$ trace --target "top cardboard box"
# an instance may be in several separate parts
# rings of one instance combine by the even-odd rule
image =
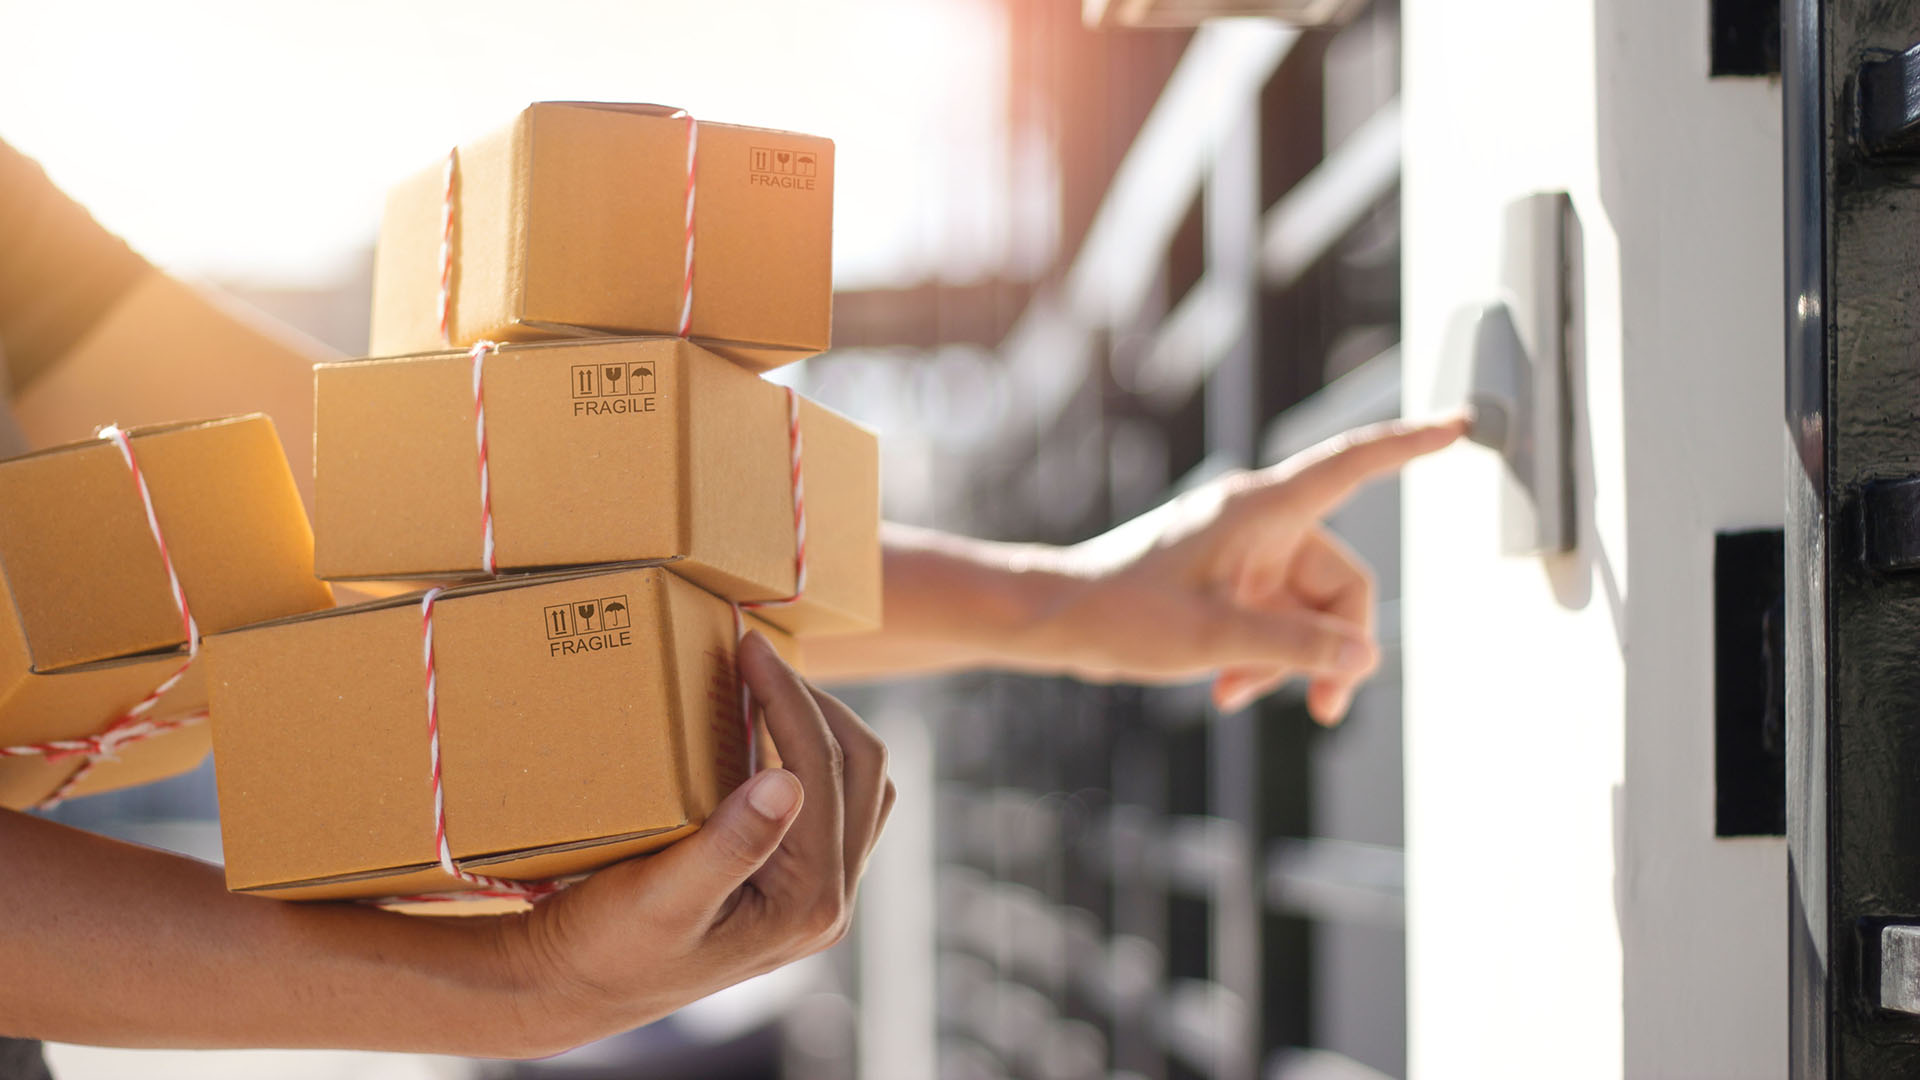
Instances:
[[[598,334],[629,336],[678,333],[682,300],[687,186],[686,118],[660,106],[578,102],[535,103],[502,130],[456,149],[449,343],[437,327],[446,172],[443,160],[395,187],[388,198],[376,256],[370,354],[391,356],[483,341],[527,341]],[[823,351],[830,340],[833,143],[825,138],[703,121],[698,123],[691,339],[754,371],[770,369]]]
[[[104,729],[182,664],[186,643],[166,572],[131,475],[115,444],[95,438],[0,462],[0,746],[91,736]],[[313,576],[313,536],[271,420],[258,416],[132,429],[129,435],[185,595],[203,634],[332,605],[329,588]],[[127,750],[124,762],[94,770],[81,792],[125,786],[188,769],[204,756],[207,742],[202,728],[164,736]],[[0,805],[28,805],[51,792],[80,762],[32,757],[0,761]],[[204,683],[196,672],[161,700],[154,716],[175,715],[205,706]]]

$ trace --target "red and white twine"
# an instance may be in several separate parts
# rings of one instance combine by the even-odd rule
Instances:
[[[471,379],[473,392],[479,490],[481,505],[481,567],[488,574],[497,573],[495,535],[491,509],[489,460],[483,384],[484,361],[489,354],[497,351],[499,347],[495,342],[484,340],[475,344],[469,352],[471,359]]]
[[[494,530],[491,510],[489,464],[483,388],[483,366],[488,355],[498,351],[499,344],[482,339],[471,347],[476,443],[481,505],[482,570],[489,574],[497,573]],[[684,338],[690,335],[692,321],[698,124],[689,111],[676,108],[668,116],[686,121],[686,177],[684,197],[684,246],[682,296],[677,336]],[[449,152],[444,171],[438,307],[439,329],[443,342],[451,343],[451,318],[457,148]]]
[[[438,864],[446,873],[476,887],[475,892],[450,897],[440,894],[393,898],[388,902],[417,902],[477,895],[482,897],[538,900],[561,890],[568,884],[560,879],[523,882],[480,874],[464,869],[452,855],[447,830],[438,709],[433,617],[435,604],[443,589],[435,587],[426,591],[422,598],[421,607],[425,698],[435,847]]]
[[[677,110],[671,115],[684,117],[686,122],[686,178],[684,200],[684,259],[681,312],[676,336],[684,338],[690,336],[692,316],[695,234],[695,217],[698,126],[696,119],[687,110]]]
[[[439,249],[440,273],[437,306],[438,329],[442,342],[450,345],[452,341],[450,320],[454,233],[455,187],[458,148],[449,151],[444,167],[441,244]]]
[[[206,719],[204,710],[177,717],[156,719],[148,715],[161,699],[183,679],[199,654],[200,632],[188,604],[163,533],[159,525],[145,477],[125,430],[113,425],[100,429],[98,437],[113,441],[129,471],[169,581],[170,594],[178,612],[188,654],[178,668],[104,730],[91,736],[0,748],[0,758],[39,756],[51,762],[78,755],[84,757],[81,765],[35,808],[49,809],[65,800],[102,760],[112,760],[120,748]]]
[[[406,903],[452,901],[477,897],[523,899],[534,902],[557,893],[577,879],[550,879],[524,882],[475,873],[464,868],[452,856],[447,835],[442,760],[439,729],[433,612],[442,588],[432,588],[423,595],[421,605],[425,696],[436,857],[442,870],[475,888],[471,891],[453,894],[428,894],[384,898],[378,903]],[[774,600],[742,602],[731,605],[736,643],[746,635],[743,609],[756,610],[790,605],[800,600],[807,582],[806,515],[803,476],[803,447],[798,394],[787,386],[789,466],[795,536],[795,589],[790,596]],[[483,359],[498,346],[484,341],[472,349],[477,433],[482,494],[483,560],[489,572],[494,572],[490,506],[487,492],[486,441],[481,376]],[[750,691],[736,661],[749,766],[753,770],[755,753]]]
[[[425,690],[436,858],[442,871],[476,888],[468,892],[384,898],[381,904],[458,900],[478,897],[541,900],[569,886],[576,878],[519,881],[470,872],[452,856],[447,830],[439,725],[433,627],[433,607],[442,590],[436,587],[423,594],[421,605]],[[798,395],[786,387],[795,546],[795,589],[788,598],[732,604],[736,642],[746,634],[742,609],[755,610],[790,605],[802,598],[807,578],[805,498],[802,476],[802,444]],[[480,341],[470,349],[477,460],[481,502],[482,568],[488,574],[498,573],[491,505],[483,374],[486,357],[499,349],[497,342]],[[675,110],[670,116],[685,118],[687,139],[682,299],[677,336],[684,338],[690,335],[692,318],[698,125],[687,110]],[[448,155],[443,200],[439,321],[443,340],[450,342],[449,313],[451,301],[455,155]],[[750,696],[743,675],[740,679],[742,712],[750,758],[754,750]]]
[[[683,216],[684,240],[682,295],[676,335],[683,338],[691,336],[694,268],[698,122],[686,109],[673,109],[668,118],[684,119],[686,134],[686,161]],[[441,341],[450,346],[453,341],[451,320],[453,299],[455,217],[456,213],[456,180],[458,147],[448,152],[443,172],[437,325]]]

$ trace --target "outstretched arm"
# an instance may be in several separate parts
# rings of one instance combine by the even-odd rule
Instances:
[[[878,633],[808,642],[808,673],[824,679],[848,679],[985,667],[1151,682],[1213,677],[1214,699],[1224,708],[1240,708],[1295,674],[1310,678],[1309,707],[1324,722],[1337,719],[1374,662],[1371,572],[1318,522],[1358,486],[1452,442],[1466,427],[1457,419],[1425,425],[1381,425],[1353,432],[1268,469],[1222,478],[1089,542],[1065,548],[999,544],[889,525],[885,537],[885,628]],[[132,424],[258,410],[275,417],[297,480],[311,496],[312,361],[333,358],[329,350],[147,267],[48,184],[38,170],[0,144],[0,226],[10,205],[41,207],[29,221],[58,221],[61,228],[26,232],[28,244],[0,247],[0,297],[15,279],[29,283],[63,249],[94,251],[120,269],[112,290],[48,305],[66,314],[59,333],[36,332],[32,306],[0,307],[0,341],[29,353],[19,404],[25,434],[39,444],[82,438],[104,421]]]
[[[808,673],[827,681],[988,667],[1152,684],[1212,677],[1214,699],[1222,708],[1239,709],[1296,674],[1310,679],[1308,708],[1325,723],[1343,715],[1354,689],[1377,665],[1371,570],[1320,522],[1358,488],[1452,442],[1466,429],[1463,417],[1422,424],[1388,423],[1352,431],[1270,468],[1219,478],[1086,543],[1067,547],[994,543],[889,525],[885,537],[885,622],[879,633],[809,640]]]

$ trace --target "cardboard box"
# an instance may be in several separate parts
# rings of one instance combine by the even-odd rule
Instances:
[[[454,187],[450,343],[462,347],[480,340],[525,341],[596,334],[677,334],[680,328],[686,243],[687,121],[660,106],[581,102],[535,103],[501,131],[458,147]],[[772,368],[824,350],[830,343],[833,143],[813,136],[700,121],[697,136],[691,338],[756,371]],[[376,253],[370,354],[391,355],[445,347],[438,323],[446,168],[443,158],[391,190]]]
[[[105,729],[182,665],[186,639],[164,567],[130,472],[114,443],[95,438],[0,462],[0,747],[85,737]],[[312,535],[271,420],[258,416],[132,429],[130,436],[187,601],[203,634],[331,605],[330,589],[312,575]],[[204,758],[210,739],[203,724],[134,744],[93,770],[74,793],[83,794],[137,784],[188,770]],[[0,806],[29,807],[51,793],[82,764],[80,758],[0,758]],[[173,717],[205,706],[205,683],[197,666],[150,714]]]
[[[447,826],[451,851],[465,868],[492,876],[529,880],[578,873],[663,846],[693,831],[748,773],[747,742],[734,672],[734,625],[729,604],[657,567],[628,567],[488,581],[448,590],[434,604],[433,628]],[[207,643],[226,872],[230,889],[289,898],[368,898],[466,889],[437,866],[418,596],[287,619],[220,635]],[[791,642],[761,626],[779,646]]]
[[[790,597],[796,581],[787,392],[683,340],[651,337],[505,346],[483,361],[490,488],[498,570],[524,570],[646,560],[671,560],[675,572],[730,600],[757,601]],[[478,476],[471,358],[461,351],[320,365],[317,369],[316,497],[317,567],[325,578],[445,578],[482,572],[482,515]],[[858,631],[877,626],[880,615],[878,451],[873,433],[804,398],[801,413],[809,581],[801,603],[762,612],[769,622],[798,635]]]

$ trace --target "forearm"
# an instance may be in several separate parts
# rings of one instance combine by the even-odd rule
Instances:
[[[297,485],[311,508],[314,390],[311,364],[338,357],[332,350],[227,298],[149,269],[72,347],[16,389],[18,418],[28,439],[38,447],[87,438],[100,424],[117,423],[126,427],[262,411],[274,420]]]
[[[853,680],[991,667],[1046,673],[1062,671],[1065,665],[1048,638],[1049,619],[1084,582],[1063,548],[984,541],[889,523],[883,527],[884,627],[874,633],[809,639],[804,650],[809,676],[822,680]]]
[[[0,1034],[93,1044],[147,1047],[342,1047],[505,1056],[560,1048],[528,1044],[517,980],[497,946],[496,923],[488,919],[419,919],[346,904],[295,904],[228,893],[217,868],[182,857],[121,843],[10,811],[0,811],[0,950],[6,974],[0,981]]]

